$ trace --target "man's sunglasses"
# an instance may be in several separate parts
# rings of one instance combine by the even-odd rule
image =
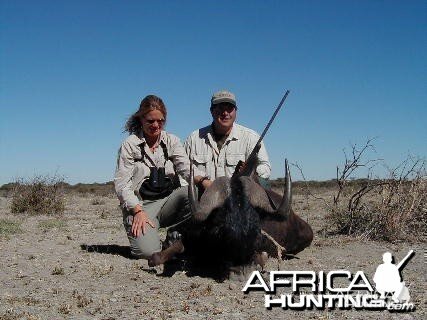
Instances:
[[[219,104],[211,106],[211,110],[215,113],[221,113],[225,111],[226,111],[229,113],[230,113],[234,110],[238,108],[233,105],[228,103],[221,103],[223,104]]]

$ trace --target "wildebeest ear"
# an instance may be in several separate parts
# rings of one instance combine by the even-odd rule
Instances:
[[[266,191],[259,185],[253,181],[253,179],[246,180],[246,184],[247,194],[250,199],[252,206],[260,208],[267,212],[269,212],[267,203],[266,198],[272,208],[276,209],[275,213],[286,219],[292,212],[291,208],[292,198],[292,187],[291,176],[287,159],[285,159],[285,176],[284,193],[279,203],[278,200],[279,195],[271,190]],[[281,204],[277,207],[277,203]],[[261,192],[260,187],[262,190]]]
[[[283,197],[277,193],[271,190],[266,190],[255,181],[248,177],[240,177],[241,180],[250,203],[261,214],[267,214],[274,218],[285,219],[289,216],[290,212],[291,198],[291,192],[290,188],[286,188]],[[287,187],[290,183],[290,179],[289,181],[285,186]]]
[[[198,212],[193,212],[194,218],[199,221],[204,221],[214,209],[221,207],[224,203],[227,197],[231,194],[230,185],[230,178],[226,177],[220,177],[213,181],[210,187],[206,189],[200,199],[199,205]]]
[[[266,213],[275,213],[278,205],[272,201],[267,194],[266,190],[257,183],[251,178],[243,175],[240,179],[245,190],[245,194],[246,194],[251,205],[252,206],[257,209],[260,209]]]

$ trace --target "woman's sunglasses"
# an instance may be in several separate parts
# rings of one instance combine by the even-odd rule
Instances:
[[[156,122],[160,124],[158,125],[163,125],[165,121],[165,119],[146,119],[144,118],[145,121],[149,124],[154,124]]]

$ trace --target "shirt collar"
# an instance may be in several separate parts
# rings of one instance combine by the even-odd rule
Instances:
[[[233,126],[228,138],[228,139],[239,140],[241,137],[241,130],[239,125],[235,123],[233,123]]]
[[[227,138],[227,140],[239,140],[241,137],[241,132],[240,125],[239,125],[235,122],[234,121],[232,129],[230,133]],[[212,138],[214,138],[213,129],[213,127],[214,123],[212,122],[208,129],[206,133],[207,136],[209,133]]]
[[[138,138],[139,142],[138,144],[146,144],[146,141],[143,135],[142,129],[136,136]],[[165,146],[166,144],[166,133],[163,129],[160,134],[160,140],[159,142],[164,144]]]

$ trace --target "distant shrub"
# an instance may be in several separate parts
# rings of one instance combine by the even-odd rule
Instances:
[[[51,176],[47,175],[45,176],[39,175],[29,180],[19,179],[15,182],[12,192],[11,211],[13,213],[21,213],[25,212],[30,213],[41,214],[62,213],[65,209],[65,202],[63,190],[63,179],[57,175]]]
[[[74,185],[67,183],[60,179],[57,184],[57,187],[62,189],[65,194],[77,195],[81,196],[90,197],[94,195],[97,197],[110,197],[115,195],[114,185],[114,181],[110,181],[103,183],[89,183],[91,184],[83,183],[78,183]],[[15,189],[20,184],[26,184],[19,178],[16,182],[8,183],[0,186],[0,197],[10,197]]]
[[[1,186],[0,187],[0,196],[4,197],[8,197],[12,192],[16,184],[17,183],[8,183]]]
[[[97,183],[87,184],[79,183],[77,184],[72,186],[68,186],[67,191],[72,193],[76,193],[80,195],[94,195],[98,197],[106,197],[110,196],[114,194],[114,185],[112,181],[104,183]]]

